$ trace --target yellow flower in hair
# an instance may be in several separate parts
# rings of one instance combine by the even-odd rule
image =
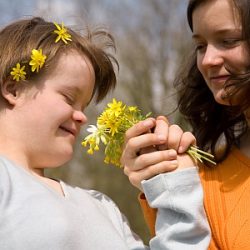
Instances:
[[[13,67],[11,73],[9,73],[13,76],[13,80],[16,80],[18,82],[21,80],[19,79],[24,80],[26,79],[25,74],[26,76],[26,72],[23,70],[25,70],[25,66],[22,66],[22,68],[19,62],[18,64],[17,62],[16,67]]]
[[[36,50],[37,49],[33,49],[32,52],[31,56],[31,60],[29,63],[29,65],[33,66],[31,67],[31,71],[34,72],[34,71],[39,72],[39,71],[43,66],[47,57],[42,53],[42,49]]]
[[[55,22],[54,23],[57,29],[53,31],[55,32],[52,32],[58,35],[55,41],[56,43],[60,40],[61,40],[66,44],[68,43],[67,40],[70,41],[72,41],[71,36],[68,32],[66,28],[65,28],[63,23],[62,22],[61,26]]]

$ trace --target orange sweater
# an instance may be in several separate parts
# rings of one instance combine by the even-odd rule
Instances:
[[[250,249],[250,214],[248,206],[250,202],[250,159],[243,155],[238,149],[234,149],[225,161],[215,167],[200,167],[200,175],[204,191],[204,203],[206,212],[212,233],[212,237],[209,250],[221,249],[230,250],[245,250]],[[157,210],[149,208],[145,199],[142,195],[140,201],[144,214],[152,235],[154,234],[154,224]]]

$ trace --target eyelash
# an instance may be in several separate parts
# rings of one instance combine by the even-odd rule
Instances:
[[[235,46],[239,41],[240,43],[240,39],[224,39],[226,40],[222,40],[224,41],[222,42],[224,46],[231,47]]]
[[[73,97],[63,94],[64,97],[67,103],[72,106],[75,104],[75,101]],[[86,108],[86,106],[85,106],[81,108],[81,110],[83,113]]]
[[[70,96],[63,94],[65,95],[63,95],[69,105],[75,104],[74,103],[74,98],[73,98]]]
[[[207,45],[198,44],[195,46],[195,50],[196,52],[201,50]]]

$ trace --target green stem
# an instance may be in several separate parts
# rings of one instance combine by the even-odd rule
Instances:
[[[195,146],[191,146],[187,151],[188,154],[195,160],[197,160],[201,162],[202,164],[204,159],[206,161],[207,161],[215,165],[217,165],[215,164],[217,163],[209,158],[213,158],[215,157],[211,154],[206,152],[199,149]]]

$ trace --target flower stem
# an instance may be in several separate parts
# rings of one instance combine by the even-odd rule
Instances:
[[[195,160],[197,160],[201,162],[202,163],[203,163],[203,159],[204,160],[213,164],[216,165],[216,162],[212,160],[213,158],[214,160],[214,156],[211,154],[199,149],[195,146],[190,146],[190,147],[187,151],[188,154]],[[211,157],[212,159],[210,159]]]

